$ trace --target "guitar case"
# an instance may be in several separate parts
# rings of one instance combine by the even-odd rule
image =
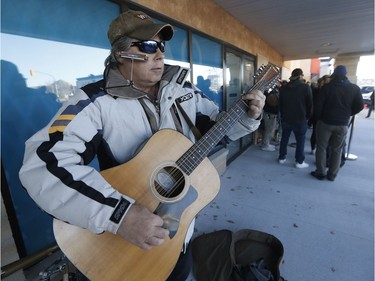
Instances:
[[[274,236],[270,234],[255,230],[248,229],[244,229],[233,233],[232,231],[226,230],[217,231],[196,237],[191,243],[192,247],[193,265],[193,274],[197,281],[280,281],[284,280],[280,275],[279,267],[283,259],[284,249],[282,243]]]

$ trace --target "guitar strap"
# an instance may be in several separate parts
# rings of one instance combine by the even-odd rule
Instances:
[[[153,133],[153,134],[157,132],[158,128],[158,126],[155,117],[154,117],[152,112],[148,107],[143,99],[141,98],[139,101],[145,112],[149,122],[151,129]]]
[[[178,108],[182,114],[188,124],[194,135],[196,139],[197,140],[201,138],[201,134],[195,125],[194,125],[189,117],[180,104],[178,99],[176,99],[176,103]],[[140,103],[144,110],[148,119],[153,133],[154,133],[158,130],[157,126],[156,121],[151,110],[149,109],[144,100],[140,99],[139,98]],[[182,128],[181,126],[179,121],[178,123],[178,116],[174,109],[173,111],[173,107],[172,105],[171,111],[173,118],[175,124],[177,129],[180,133],[184,133],[182,132]]]
[[[173,103],[170,109],[171,115],[176,127],[176,130],[182,134],[183,134],[183,130],[181,121],[177,111],[175,103],[174,105]]]
[[[202,136],[200,132],[196,126],[194,125],[189,117],[180,104],[179,100],[177,99],[175,100],[178,108],[182,114],[188,124],[194,135],[197,141],[198,140],[202,137]]]

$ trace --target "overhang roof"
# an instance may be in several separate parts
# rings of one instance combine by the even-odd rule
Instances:
[[[334,57],[346,55],[374,55],[374,0],[302,0],[298,1],[278,0],[213,0],[221,7],[258,35],[276,50],[282,54],[285,60],[305,59],[319,57]]]

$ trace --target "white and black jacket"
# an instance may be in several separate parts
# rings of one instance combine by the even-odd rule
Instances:
[[[48,213],[61,220],[90,230],[95,233],[107,231],[116,233],[120,223],[126,213],[126,208],[121,212],[120,216],[113,220],[113,214],[119,211],[120,205],[128,207],[135,202],[125,194],[121,194],[108,183],[97,170],[88,165],[97,155],[102,170],[126,162],[134,157],[141,145],[152,136],[155,131],[167,128],[177,130],[194,142],[195,138],[187,122],[175,104],[178,100],[194,124],[198,116],[208,116],[210,120],[217,120],[219,113],[218,107],[190,83],[185,81],[189,74],[189,69],[166,65],[160,85],[157,105],[150,101],[145,93],[138,91],[132,87],[125,87],[126,81],[117,69],[107,69],[105,79],[84,87],[65,103],[51,122],[27,141],[23,165],[20,171],[21,182],[35,202]],[[227,136],[231,140],[237,139],[257,129],[260,122],[245,116],[231,128]]]

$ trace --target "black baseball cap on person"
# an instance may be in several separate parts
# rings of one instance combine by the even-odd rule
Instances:
[[[151,40],[155,36],[160,33],[162,38],[161,39],[165,41],[170,40],[173,36],[174,32],[173,27],[169,24],[160,24],[153,22],[150,16],[140,11],[126,11],[114,20],[112,22],[109,27],[107,35],[111,45],[121,37],[126,36],[136,39],[141,40]]]
[[[302,69],[298,68],[297,68],[293,70],[290,78],[288,79],[293,80],[294,80],[298,79],[302,74],[302,76],[304,75]]]

